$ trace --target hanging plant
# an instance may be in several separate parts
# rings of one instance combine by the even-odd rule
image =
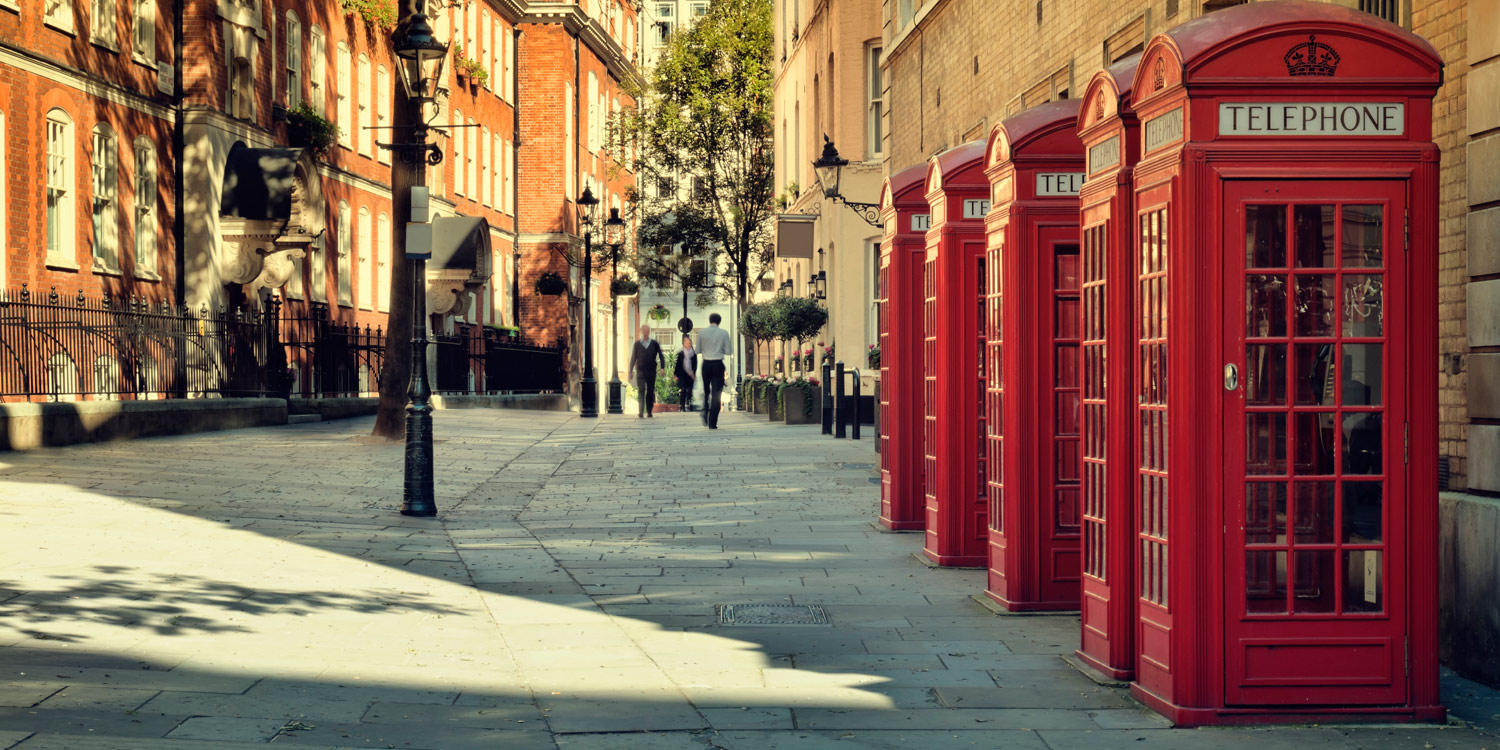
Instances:
[[[611,281],[610,288],[611,294],[616,297],[627,296],[632,296],[638,293],[639,289],[639,283],[635,280],[627,276],[617,277]]]
[[[560,275],[555,272],[549,271],[540,275],[535,283],[535,290],[537,294],[550,296],[561,295],[567,290],[567,283]]]
[[[315,155],[321,155],[336,142],[340,132],[338,126],[324,117],[306,101],[286,111],[284,117],[286,125],[288,144],[293,147],[310,149]]]
[[[651,320],[660,321],[667,320],[670,316],[670,310],[662,304],[656,304],[647,311],[647,315]]]
[[[397,19],[397,14],[395,4],[389,0],[338,0],[340,7],[346,16],[359,16],[367,22],[386,29],[393,28]]]
[[[881,350],[879,344],[872,344],[868,346],[867,356],[867,364],[872,369],[879,369],[881,361]]]

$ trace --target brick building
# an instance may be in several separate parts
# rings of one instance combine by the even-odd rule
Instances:
[[[1327,0],[1381,16],[1429,40],[1445,61],[1444,82],[1434,101],[1433,140],[1441,147],[1439,361],[1412,364],[1439,368],[1439,465],[1445,491],[1442,524],[1444,528],[1443,613],[1446,655],[1454,655],[1473,675],[1500,682],[1492,647],[1481,645],[1500,617],[1484,587],[1496,563],[1492,547],[1471,537],[1500,529],[1500,516],[1485,496],[1500,492],[1500,366],[1500,328],[1495,325],[1500,298],[1500,169],[1500,12],[1495,3],[1464,0]],[[1152,35],[1244,0],[882,0],[886,113],[885,174],[893,174],[951,148],[984,138],[994,124],[1042,102],[1079,97],[1095,72],[1142,50]]]
[[[398,3],[345,6],[335,0],[212,0],[61,3],[9,0],[0,3],[0,133],[5,153],[0,189],[0,286],[173,301],[193,309],[261,305],[267,296],[280,296],[289,315],[320,313],[348,326],[383,327],[390,302],[392,153],[378,145],[400,138],[389,129],[397,77],[390,39]],[[630,105],[619,84],[636,73],[628,55],[638,34],[633,2],[590,0],[581,4],[522,0],[475,0],[466,4],[429,3],[437,36],[452,43],[442,96],[431,113],[445,158],[429,175],[435,217],[482,218],[472,269],[429,268],[428,293],[437,331],[455,324],[514,325],[538,343],[562,340],[577,356],[579,272],[567,263],[581,243],[570,206],[585,185],[592,185],[604,208],[619,207],[632,174],[617,168],[603,137],[606,112]],[[304,148],[288,123],[309,112],[338,126],[337,140],[321,152]],[[530,290],[537,276],[548,269],[571,277],[574,295],[542,298]],[[362,374],[360,390],[372,390],[373,379]]]

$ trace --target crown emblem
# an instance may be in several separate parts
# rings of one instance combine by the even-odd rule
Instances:
[[[1310,34],[1306,43],[1299,43],[1288,50],[1284,57],[1290,76],[1333,76],[1340,61],[1340,56],[1331,46],[1317,41],[1315,35]]]

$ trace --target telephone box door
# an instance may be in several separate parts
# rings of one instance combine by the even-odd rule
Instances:
[[[1408,400],[1400,370],[1408,365],[1406,328],[1405,182],[1244,181],[1224,182],[1224,322],[1224,385],[1226,705],[1400,705],[1406,701],[1406,456],[1403,452]]]

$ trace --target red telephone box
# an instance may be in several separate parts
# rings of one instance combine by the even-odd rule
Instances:
[[[1079,100],[1060,100],[1029,109],[994,126],[989,140],[986,172],[993,200],[987,219],[987,355],[989,568],[986,595],[1010,611],[1077,610],[1079,606],[1080,343],[1081,339],[1078,189],[1083,181],[1084,152],[1076,133]]]
[[[981,444],[986,431],[984,407],[985,379],[982,351],[985,341],[982,308],[985,296],[985,243],[983,219],[989,208],[989,187],[983,173],[984,141],[975,141],[930,158],[925,181],[930,213],[924,268],[924,468],[926,503],[925,555],[940,566],[979,567],[986,564],[986,529],[985,460]]]
[[[1081,635],[1078,659],[1112,679],[1129,680],[1134,677],[1135,582],[1133,552],[1136,540],[1129,501],[1136,476],[1132,459],[1133,401],[1131,356],[1134,346],[1131,304],[1135,282],[1132,169],[1139,158],[1138,123],[1130,107],[1131,89],[1140,56],[1134,56],[1094,76],[1085,90],[1078,121],[1087,176],[1080,193],[1083,328],[1082,332],[1081,495],[1082,562]]]
[[[1442,79],[1442,63],[1431,44],[1394,25],[1337,5],[1290,0],[1236,6],[1204,16],[1150,40],[1132,86],[1143,151],[1133,175],[1135,208],[1135,513],[1135,530],[1139,591],[1135,695],[1180,724],[1348,718],[1437,720],[1445,714],[1438,701],[1436,435],[1438,149],[1431,141],[1431,100]]]
[[[880,203],[885,236],[881,248],[879,287],[884,297],[880,306],[879,335],[881,354],[881,495],[880,524],[892,530],[920,530],[924,528],[925,496],[923,488],[922,434],[923,418],[923,291],[929,209],[925,195],[927,164],[918,164],[887,178]]]

